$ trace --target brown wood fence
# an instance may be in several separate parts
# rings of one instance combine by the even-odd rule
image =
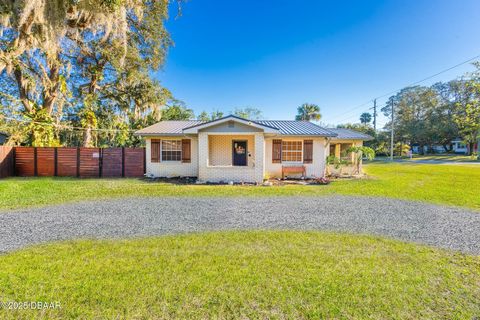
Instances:
[[[10,147],[0,146],[0,177],[15,176],[23,176],[27,177],[36,176],[67,176],[87,178],[104,177],[142,177],[145,172],[145,148],[84,148],[60,147],[56,148],[24,147]]]
[[[0,146],[0,178],[2,178],[15,175],[14,174],[14,148],[12,147],[4,147]]]

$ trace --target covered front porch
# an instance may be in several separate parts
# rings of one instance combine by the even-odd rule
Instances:
[[[347,150],[351,147],[355,147],[357,143],[350,141],[331,141],[330,144],[330,155],[332,155],[340,159],[349,163],[353,163],[354,161],[354,156],[351,152],[347,152]]]
[[[240,133],[235,133],[199,132],[199,180],[206,182],[253,182],[260,183],[263,181],[264,153],[264,138],[262,133],[253,132],[251,133],[244,132]]]
[[[356,174],[356,161],[355,154],[351,152],[346,152],[349,148],[363,145],[363,141],[349,140],[345,140],[331,139],[329,147],[329,155],[335,157],[335,160],[330,159],[327,165],[327,175],[340,176],[351,176]]]

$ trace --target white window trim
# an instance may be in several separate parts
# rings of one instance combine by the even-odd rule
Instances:
[[[290,164],[303,164],[303,154],[304,144],[304,140],[288,140],[282,139],[281,159],[281,163]],[[286,142],[296,142],[300,141],[301,143],[301,160],[299,161],[289,161],[283,160],[283,144],[284,140]]]
[[[183,157],[182,150],[181,139],[162,139],[160,145],[160,162],[171,163],[182,163],[182,155]],[[163,157],[163,141],[180,141],[180,160],[164,160]]]

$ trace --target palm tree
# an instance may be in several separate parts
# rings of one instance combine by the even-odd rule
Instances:
[[[297,108],[297,111],[296,120],[312,121],[310,120],[318,121],[321,119],[320,108],[319,106],[314,104],[305,103],[303,104]]]
[[[372,119],[372,115],[370,113],[366,112],[362,113],[360,117],[360,121],[362,124],[366,124],[370,123],[371,119]]]

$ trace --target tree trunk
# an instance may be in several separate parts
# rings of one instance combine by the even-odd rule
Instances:
[[[45,89],[44,96],[43,107],[47,112],[50,116],[52,114],[53,108],[58,95],[58,91],[60,84],[60,73],[59,75],[60,68],[59,64],[55,61],[50,68],[49,79],[50,85]]]
[[[474,147],[474,142],[470,142],[468,143],[467,154],[465,155],[470,155],[468,156],[472,155]]]
[[[92,134],[90,126],[89,128],[88,126],[84,132],[83,141],[83,147],[91,147],[92,145]]]
[[[14,71],[14,75],[16,80],[19,92],[19,97],[26,111],[31,112],[33,108],[32,107],[32,103],[29,99],[24,84],[24,80],[22,71],[20,67],[16,67]]]
[[[89,95],[93,95],[96,93],[97,89],[98,80],[99,80],[97,73],[93,73],[90,78],[90,82],[88,86],[88,93]],[[88,125],[85,131],[84,130],[83,145],[85,147],[89,147],[93,146],[92,143],[92,129],[89,123]],[[102,71],[105,63],[98,63]]]

